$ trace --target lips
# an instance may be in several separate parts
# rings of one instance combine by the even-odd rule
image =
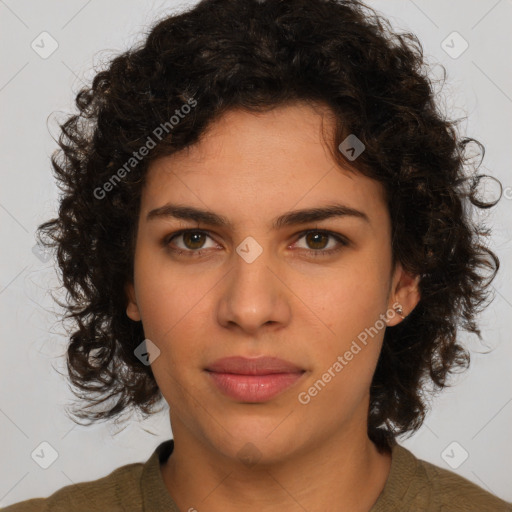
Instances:
[[[265,375],[281,373],[295,373],[304,371],[304,370],[289,362],[278,358],[272,357],[247,358],[241,357],[227,357],[216,361],[207,367],[207,371],[211,371],[219,373],[227,373],[245,375]]]
[[[217,360],[205,369],[210,380],[223,394],[241,402],[258,403],[270,400],[289,388],[301,378],[305,371],[292,363],[275,357],[246,358],[242,357],[230,357]]]

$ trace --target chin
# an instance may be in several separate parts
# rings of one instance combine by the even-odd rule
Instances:
[[[220,428],[218,424],[214,427],[217,433],[214,439],[210,436],[210,442],[216,450],[229,458],[239,460],[249,467],[272,465],[281,462],[294,454],[300,444],[297,434],[300,430],[299,425],[293,425],[289,420],[279,424],[288,414],[284,414],[277,421],[275,417],[262,418],[258,419],[253,416],[248,416],[232,421],[223,421]],[[213,430],[207,430],[211,434]]]

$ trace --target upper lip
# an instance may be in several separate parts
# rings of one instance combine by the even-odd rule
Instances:
[[[292,363],[279,358],[263,356],[256,358],[247,358],[239,356],[234,356],[219,359],[207,366],[206,370],[218,373],[226,373],[246,375],[262,375],[284,373],[299,373],[305,371]]]

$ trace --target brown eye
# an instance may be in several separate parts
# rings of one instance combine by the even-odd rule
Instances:
[[[311,230],[301,234],[299,240],[305,239],[306,243],[306,247],[304,248],[306,252],[315,256],[327,256],[337,252],[350,243],[347,240],[339,234],[328,231],[320,230]],[[330,248],[326,248],[329,244],[329,239],[334,240]]]
[[[324,233],[310,232],[305,235],[308,244],[310,248],[317,249],[321,249],[319,250],[325,249],[326,244],[328,243],[329,236]]]
[[[201,257],[206,250],[216,246],[205,247],[205,242],[207,238],[213,240],[208,232],[195,230],[183,230],[165,237],[162,242],[163,246],[167,248],[172,252],[178,255],[194,256]],[[311,230],[301,234],[298,240],[305,239],[306,243],[306,247],[299,249],[304,249],[307,253],[313,256],[328,256],[339,251],[344,247],[351,244],[346,238],[339,234],[323,230]],[[330,242],[332,248],[328,248]],[[181,245],[178,243],[181,239]]]
[[[195,249],[200,249],[204,243],[204,233],[200,232],[188,232],[182,234],[182,238],[186,247],[187,248],[192,250]]]
[[[196,256],[200,256],[203,254],[203,250],[214,247],[214,245],[207,247],[204,245],[207,238],[211,238],[207,232],[195,230],[183,230],[166,237],[163,241],[163,245],[173,252],[179,255]],[[181,245],[178,243],[181,239]]]

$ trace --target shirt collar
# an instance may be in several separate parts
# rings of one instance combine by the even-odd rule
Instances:
[[[165,485],[161,471],[160,466],[166,462],[174,449],[174,440],[172,439],[160,443],[143,467],[141,478],[141,489],[144,512],[180,512],[176,504],[171,497]],[[418,461],[412,453],[398,444],[394,444],[392,451],[392,458],[390,472],[384,488],[370,512],[393,512],[398,503],[406,501],[411,482],[408,480],[416,473]]]
[[[175,440],[171,439],[160,443],[143,467],[141,478],[141,488],[143,507],[143,512],[179,512],[177,506],[171,497],[165,485],[160,467],[166,461],[173,451]]]

